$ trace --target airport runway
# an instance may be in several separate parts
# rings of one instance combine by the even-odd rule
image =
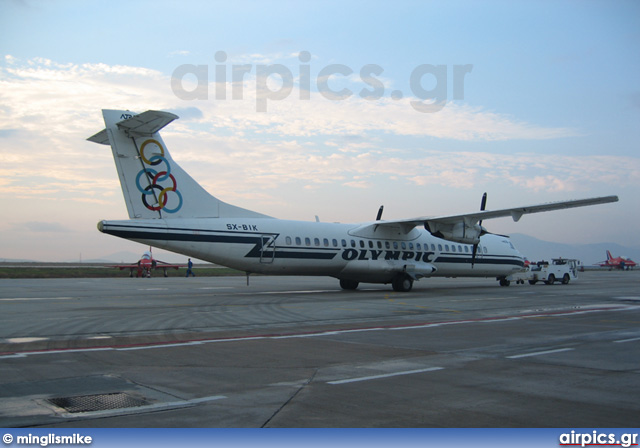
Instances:
[[[243,277],[204,278],[0,280],[0,427],[111,427],[637,427],[640,410],[640,271],[624,272],[583,272],[580,279],[568,285],[516,285],[500,287],[491,279],[426,279],[416,283],[411,293],[394,293],[388,285],[362,285],[360,291],[340,291],[336,280],[327,278],[253,277],[248,287]]]

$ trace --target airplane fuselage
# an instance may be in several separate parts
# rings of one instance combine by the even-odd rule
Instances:
[[[483,235],[472,267],[472,245],[460,244],[435,237],[425,230],[416,228],[407,234],[400,230],[382,226],[378,229],[370,223],[348,224],[294,221],[274,219],[250,219],[197,218],[193,219],[170,219],[103,221],[98,226],[102,232],[151,245],[250,273],[277,275],[308,275],[329,276],[361,282],[388,283],[401,271],[415,278],[434,276],[448,276],[505,277],[522,269],[524,262],[522,255],[514,248],[508,238],[496,235]]]

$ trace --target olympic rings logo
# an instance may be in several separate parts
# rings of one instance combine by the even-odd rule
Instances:
[[[151,167],[145,167],[139,171],[136,177],[136,185],[138,189],[142,194],[141,198],[144,205],[147,209],[154,211],[162,210],[168,213],[176,213],[183,206],[183,199],[181,194],[177,189],[177,183],[175,178],[171,173],[171,166],[164,156],[165,151],[162,145],[156,139],[149,139],[142,143],[140,150],[140,155],[143,163]],[[155,144],[160,150],[160,155],[156,154],[149,158],[146,157],[145,150],[148,144]],[[177,198],[177,205],[171,208],[167,207],[170,195]],[[151,183],[144,188],[141,184],[141,180],[143,176]],[[150,204],[148,198],[154,199],[158,191],[157,204]],[[150,166],[157,167],[161,164],[163,164],[164,171],[158,171]],[[175,200],[171,199],[172,205]]]

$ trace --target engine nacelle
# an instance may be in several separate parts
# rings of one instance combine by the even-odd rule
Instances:
[[[487,233],[486,229],[477,224],[469,225],[463,222],[459,222],[454,224],[433,222],[426,221],[425,224],[425,229],[430,232],[433,236],[458,243],[467,244],[478,244],[481,236]]]

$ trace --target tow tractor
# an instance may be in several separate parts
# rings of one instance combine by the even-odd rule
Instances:
[[[523,271],[512,275],[499,281],[501,286],[509,286],[510,282],[523,283],[527,280],[530,285],[534,285],[539,281],[549,285],[559,282],[566,285],[573,279],[577,279],[577,273],[581,265],[580,261],[576,259],[553,258],[550,263],[547,261],[541,261],[536,263],[532,263]]]

